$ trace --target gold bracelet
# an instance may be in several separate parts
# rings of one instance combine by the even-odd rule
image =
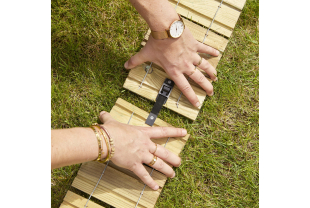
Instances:
[[[101,157],[99,161],[98,159],[98,162],[104,163],[110,159],[110,149],[109,145],[110,147],[107,136],[102,130],[103,129],[101,129],[99,124],[96,124],[96,126],[99,130],[100,133],[104,139],[106,143],[107,149],[107,156],[102,162]]]
[[[99,161],[101,158],[101,154],[102,150],[101,139],[97,131],[94,126],[93,124],[91,127],[90,125],[91,130],[92,128],[96,136],[98,143],[98,158],[93,161],[97,161],[95,160]]]
[[[110,143],[111,147],[111,155],[110,160],[114,155],[115,151],[115,147],[114,142],[112,138],[104,126],[100,126],[108,136],[109,138]]]

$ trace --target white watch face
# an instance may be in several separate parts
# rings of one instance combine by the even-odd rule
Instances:
[[[171,26],[170,29],[170,34],[172,38],[176,38],[180,37],[183,32],[184,28],[183,22],[179,20],[179,21],[174,22]]]

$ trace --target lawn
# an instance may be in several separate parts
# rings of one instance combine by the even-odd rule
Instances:
[[[181,155],[182,159],[182,165],[176,169],[176,177],[168,180],[155,207],[258,207],[259,191],[259,59],[259,1],[247,0],[227,47],[217,68],[219,81],[213,84],[215,93],[213,97],[207,97],[197,118],[194,122],[164,107],[158,117],[175,126],[186,128],[191,135]],[[141,49],[140,44],[148,26],[127,0],[73,0],[69,1],[61,0],[52,0],[51,5],[52,13],[51,44],[52,48],[51,55],[52,62],[51,71],[51,129],[82,126],[86,127],[97,121],[99,112],[103,110],[110,111],[116,101],[120,97],[142,109],[150,112],[154,103],[122,88],[128,73],[123,66],[127,59]],[[51,170],[51,203],[53,208],[59,207],[80,166],[78,165]]]

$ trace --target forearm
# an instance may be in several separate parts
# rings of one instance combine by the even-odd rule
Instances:
[[[171,23],[177,19],[178,19],[178,16],[175,10],[171,4],[166,0],[129,0],[132,4],[140,14],[146,21],[151,29],[151,30],[156,31],[162,31],[168,29]]]
[[[69,129],[64,129],[52,130],[51,135],[51,163],[52,169],[74,164],[81,163],[94,160],[98,157],[98,144],[96,136],[94,132],[91,128],[73,128]],[[100,157],[104,159],[107,155],[107,148],[104,141],[102,143],[102,147],[104,154]]]

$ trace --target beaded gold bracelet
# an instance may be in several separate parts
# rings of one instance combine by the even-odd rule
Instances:
[[[100,125],[96,124],[96,126],[99,130],[100,133],[104,139],[106,143],[107,149],[107,155],[105,159],[103,160],[102,161],[101,159],[97,161],[103,163],[104,163],[110,159],[111,152],[110,150],[110,146],[107,136],[102,130],[100,127]]]
[[[103,125],[100,126],[108,136],[110,145],[111,147],[111,157],[108,159],[111,159],[114,155],[115,151],[115,147],[114,142],[112,138],[106,129]]]
[[[97,159],[93,160],[95,161],[97,160],[98,162],[101,158],[102,147],[101,142],[102,140],[97,131],[95,127],[94,126],[93,124],[91,127],[90,125],[90,127],[94,132],[96,136],[98,143],[98,155]]]

